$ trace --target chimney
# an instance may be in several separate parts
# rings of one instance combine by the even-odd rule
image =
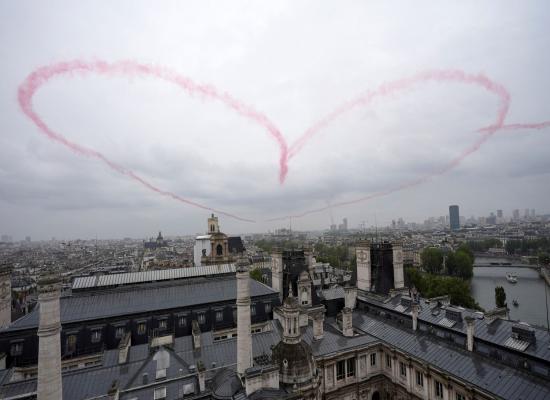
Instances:
[[[131,345],[131,334],[129,331],[123,338],[120,342],[118,348],[119,354],[118,363],[120,364],[124,364],[127,362],[129,350]]]
[[[304,246],[304,253],[307,269],[308,267],[309,276],[313,279],[315,270],[314,272],[315,267],[313,261],[313,250],[310,246],[306,246],[305,248]]]
[[[418,328],[418,316],[420,308],[419,304],[414,299],[411,306],[412,323],[412,327],[413,331],[416,331]]]
[[[6,263],[0,264],[0,328],[7,327],[11,324],[11,267]]]
[[[342,319],[342,332],[344,336],[349,337],[353,337],[354,333],[352,323],[352,311],[349,307],[344,307],[341,313]]]
[[[248,368],[252,367],[252,349],[251,326],[251,306],[249,280],[248,259],[240,257],[236,264],[237,297],[236,301],[237,309],[237,372],[242,376]]]
[[[197,321],[198,320],[193,320],[192,323],[192,331],[193,349],[196,350],[200,349],[201,346],[200,341],[201,333],[199,325]]]
[[[357,288],[352,286],[346,285],[344,286],[345,300],[345,306],[346,308],[350,308],[351,310],[355,309],[357,293]]]
[[[474,335],[475,319],[469,316],[467,316],[463,319],[465,319],[467,326],[467,343],[466,341],[468,351],[473,351],[474,347]]]
[[[283,297],[283,261],[282,252],[279,248],[275,247],[272,252],[271,257],[272,286],[275,291],[279,292],[279,299],[282,303]]]
[[[206,371],[204,365],[200,360],[197,367],[198,371],[198,377],[199,389],[200,393],[201,393],[205,392],[206,388]]]
[[[324,336],[324,319],[325,317],[324,306],[323,309],[317,312],[316,312],[312,315],[313,323],[313,336],[314,340],[319,340],[323,338]]]
[[[109,400],[119,400],[119,396],[120,392],[118,386],[118,381],[116,380],[114,380],[111,385],[109,389],[107,394]]]
[[[37,334],[39,338],[38,373],[37,384],[37,400],[58,400],[62,399],[61,359],[61,353],[60,332],[61,328],[60,319],[60,300],[61,282],[59,274],[51,268],[47,266],[39,278],[38,283],[39,325]]]

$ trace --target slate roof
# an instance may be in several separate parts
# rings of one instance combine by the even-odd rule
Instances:
[[[62,376],[63,398],[74,400],[86,399],[106,394],[114,380],[118,381],[119,388],[132,391],[121,394],[120,400],[134,398],[151,400],[154,392],[151,387],[142,389],[144,372],[148,374],[148,382],[155,382],[156,365],[148,344],[131,346],[127,364],[118,365],[118,350],[105,350],[102,365],[78,370],[64,372]],[[183,385],[194,384],[197,391],[199,386],[191,369],[201,361],[207,369],[217,368],[209,377],[216,381],[220,393],[233,393],[241,388],[235,386],[235,381],[230,379],[236,366],[236,338],[214,342],[212,332],[203,332],[201,336],[201,347],[198,351],[193,349],[192,336],[179,337],[174,340],[173,349],[168,349],[170,353],[170,366],[167,371],[166,385],[159,382],[159,386],[167,386],[167,400],[180,399]],[[253,355],[271,354],[271,345],[280,341],[281,337],[276,323],[272,322],[272,330],[268,332],[256,333],[252,335]],[[0,398],[3,399],[36,391],[36,379],[8,383],[11,370],[6,370],[6,376],[0,384]]]
[[[353,325],[386,343],[428,363],[437,368],[462,379],[483,390],[493,393],[498,396],[505,399],[540,400],[550,398],[550,382],[536,376],[491,360],[476,353],[472,353],[439,340],[435,336],[394,326],[386,321],[380,320],[363,313],[354,313]]]
[[[474,335],[476,340],[480,339],[493,344],[507,348],[505,345],[506,341],[511,337],[512,327],[517,321],[497,319],[491,323],[484,319],[478,319],[479,313],[473,310],[461,308],[463,320],[457,322],[451,327],[444,327],[452,331],[459,332],[466,336],[466,323],[463,318],[467,316],[473,317],[475,322]],[[530,344],[526,350],[520,353],[545,360],[550,362],[550,336],[546,330],[538,327],[533,326],[536,338],[536,343]],[[419,322],[426,322],[435,325],[442,326],[440,322],[445,318],[445,307],[437,307],[436,304],[426,302],[426,299],[420,298]],[[395,312],[399,312],[396,308],[401,302],[401,293],[389,300],[383,300],[370,296],[366,298],[359,295],[359,299],[378,306]],[[400,313],[410,318],[410,307]]]
[[[60,315],[62,324],[74,322],[149,312],[212,303],[231,301],[236,298],[236,280],[234,276],[215,278],[196,278],[165,285],[149,284],[114,290],[107,290],[93,293],[85,293],[60,298]],[[38,306],[33,311],[16,321],[9,327],[0,332],[34,328],[38,326]],[[277,293],[271,288],[250,278],[250,293],[253,298]]]

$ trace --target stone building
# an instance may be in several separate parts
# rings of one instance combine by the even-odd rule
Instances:
[[[236,281],[231,289],[238,320],[237,334],[220,338],[214,330],[202,330],[197,320],[193,318],[191,332],[180,336],[167,332],[152,337],[146,342],[135,345],[130,334],[125,335],[116,348],[105,350],[96,363],[64,371],[62,375],[63,399],[79,400],[212,399],[295,399],[396,400],[415,399],[438,400],[483,400],[512,399],[533,400],[550,398],[550,338],[544,329],[505,319],[500,311],[483,313],[454,306],[445,298],[425,299],[405,288],[394,288],[386,295],[348,285],[342,288],[344,303],[337,316],[327,316],[323,305],[310,303],[307,288],[303,298],[297,293],[313,283],[308,271],[302,270],[296,279],[296,292],[290,287],[282,306],[274,306],[273,317],[259,331],[254,324],[254,281],[249,278],[247,260],[240,259],[235,270]],[[0,399],[36,399],[37,379],[31,376],[14,380],[15,368],[0,370]],[[277,298],[280,291],[271,290],[271,295]]]
[[[203,235],[197,236],[195,240],[194,251],[194,262],[195,266],[212,265],[232,263],[237,259],[238,255],[245,251],[241,238],[237,236],[231,237],[220,231],[218,219],[213,213],[208,219],[207,229],[207,234]]]

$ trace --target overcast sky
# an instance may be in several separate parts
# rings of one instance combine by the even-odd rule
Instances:
[[[504,86],[512,97],[505,123],[536,122],[550,120],[550,8],[547,1],[299,1],[149,2],[133,1],[2,1],[0,9],[0,233],[20,238],[86,238],[149,237],[161,229],[167,236],[205,232],[208,212],[154,193],[96,159],[84,157],[47,138],[21,110],[17,97],[18,87],[32,71],[42,66],[72,60],[117,62],[123,60],[165,67],[200,84],[208,84],[262,113],[279,129],[289,147],[310,127],[344,103],[380,85],[428,70],[458,69],[473,74],[481,73]],[[288,162],[288,174],[283,185],[279,180],[280,147],[263,126],[248,120],[217,100],[187,93],[171,83],[141,75],[68,74],[51,79],[38,90],[33,100],[34,110],[51,129],[78,144],[92,148],[156,186],[201,204],[258,222],[250,223],[220,216],[221,229],[229,233],[256,232],[287,226],[289,221],[267,222],[270,218],[293,215],[386,191],[441,169],[481,137],[477,129],[495,122],[500,99],[474,85],[438,82],[420,83],[342,115],[306,143]],[[499,131],[453,170],[415,186],[356,204],[331,208],[335,223],[347,216],[351,228],[361,223],[384,225],[399,217],[411,222],[447,214],[449,204],[459,204],[462,216],[484,215],[501,208],[509,217],[514,209],[534,208],[539,213],[550,213],[550,129],[518,132]],[[332,214],[326,210],[291,220],[293,229],[328,228]]]

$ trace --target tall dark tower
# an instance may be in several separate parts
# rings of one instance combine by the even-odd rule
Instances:
[[[449,207],[450,227],[451,230],[456,230],[460,229],[459,205],[452,205],[450,206]]]

